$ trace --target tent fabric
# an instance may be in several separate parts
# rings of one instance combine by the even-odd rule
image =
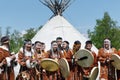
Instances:
[[[78,40],[80,41],[82,45],[81,46],[82,49],[84,49],[85,43],[88,39],[82,35],[79,31],[74,28],[63,16],[58,15],[56,16],[55,16],[48,21],[38,32],[34,37],[33,36],[32,42],[39,41],[44,42],[46,46],[46,50],[49,50],[50,49],[51,41],[56,40],[57,37],[61,37],[64,39],[62,40],[66,40],[69,41],[70,45],[70,48],[72,48],[74,41]],[[93,44],[92,50],[96,52],[97,54],[98,50]]]

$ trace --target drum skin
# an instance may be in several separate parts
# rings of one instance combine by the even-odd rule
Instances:
[[[81,49],[74,54],[74,55],[77,60],[77,64],[82,67],[89,67],[94,63],[94,59],[93,54],[89,51],[85,49]]]
[[[111,58],[112,64],[116,69],[120,70],[120,56],[116,54],[112,54]]]
[[[43,58],[45,59],[42,59],[40,64],[42,67],[43,68],[47,71],[53,72],[58,70],[59,69],[59,65],[57,61],[53,59],[47,58]]]
[[[99,71],[98,67],[93,67],[93,69],[91,71],[89,78],[89,80],[96,80],[96,79],[98,75]]]
[[[66,59],[65,58],[61,58],[58,62],[59,62],[60,71],[61,71],[63,77],[66,78],[69,76],[70,72],[69,64],[68,63]]]

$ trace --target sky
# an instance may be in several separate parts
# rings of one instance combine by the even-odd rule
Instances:
[[[30,28],[36,28],[42,25],[44,25],[53,14],[49,9],[37,0],[0,0],[0,27],[2,27],[2,31],[3,33],[6,28],[7,27],[11,27],[11,30],[17,30],[21,32],[26,30]],[[108,12],[110,16],[113,20],[118,22],[117,25],[120,25],[120,0],[75,0],[65,11],[63,14],[64,17],[77,29],[83,34],[86,34],[88,29],[91,29],[89,30],[93,31],[96,23],[96,19],[102,19],[104,15],[105,12]]]

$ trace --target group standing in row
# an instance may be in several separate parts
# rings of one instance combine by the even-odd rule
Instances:
[[[88,67],[82,67],[76,63],[78,61],[75,57],[76,52],[80,50],[81,48],[81,42],[78,40],[74,42],[72,50],[69,46],[69,41],[62,41],[62,38],[60,37],[57,38],[51,42],[51,46],[50,50],[46,51],[45,50],[45,43],[38,41],[36,41],[33,45],[30,39],[24,41],[23,46],[19,51],[18,53],[18,57],[17,61],[15,55],[10,53],[9,38],[6,36],[1,38],[0,55],[0,80],[15,80],[14,74],[14,70],[13,69],[17,62],[18,63],[20,64],[20,68],[19,73],[16,79],[17,80],[21,80],[25,79],[30,80],[88,80],[92,69],[95,67],[98,67],[98,60],[100,63],[100,72],[99,79],[102,80],[120,80],[120,75],[119,77],[120,71],[115,68],[111,63],[112,63],[111,59],[111,55],[114,54],[120,55],[120,51],[118,51],[114,48],[111,47],[111,43],[109,39],[105,39],[104,42],[103,47],[99,49],[98,54],[91,50],[92,46],[92,41],[88,40],[89,41],[86,41],[85,49],[89,51],[90,51],[94,58],[94,61],[92,65]],[[65,78],[61,73],[60,69],[57,70],[52,72],[48,71],[41,67],[41,60],[45,58],[56,59],[59,61],[59,59],[64,58],[66,59],[69,65],[70,69],[70,71],[69,75]]]

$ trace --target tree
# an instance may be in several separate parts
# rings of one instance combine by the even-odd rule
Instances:
[[[32,39],[35,35],[42,27],[41,25],[40,27],[39,27],[35,29],[36,28],[31,28],[27,30],[26,29],[26,34],[23,35],[23,38],[26,39]]]
[[[88,30],[88,37],[92,40],[94,45],[98,48],[102,47],[103,43],[103,41],[105,38],[109,38],[111,40],[112,44],[112,46],[118,49],[120,48],[120,43],[119,45],[120,41],[120,36],[119,38],[120,32],[120,28],[115,24],[118,22],[113,21],[107,12],[106,13],[105,11],[104,16],[101,20],[99,19],[96,20],[96,24],[94,30],[95,31],[92,31]]]
[[[15,30],[11,33],[10,29],[12,28],[10,27],[6,27],[6,30],[5,35],[10,37],[10,51],[13,52],[17,53],[20,48],[22,47],[23,43],[24,40],[27,39],[32,39],[37,32],[43,27],[41,26],[39,27],[35,29],[36,28],[31,28],[27,30],[26,29],[26,34],[22,34],[22,33],[16,30]],[[0,26],[0,37],[0,39],[2,35],[2,31],[1,30],[2,30]]]
[[[26,34],[23,35],[23,38],[26,39],[32,39],[36,33],[36,30],[33,28],[29,28],[31,29],[26,30]]]
[[[14,31],[10,36],[10,48],[11,52],[13,52],[17,53],[20,48],[21,47],[23,43],[23,39],[22,38],[21,33],[15,30]]]

